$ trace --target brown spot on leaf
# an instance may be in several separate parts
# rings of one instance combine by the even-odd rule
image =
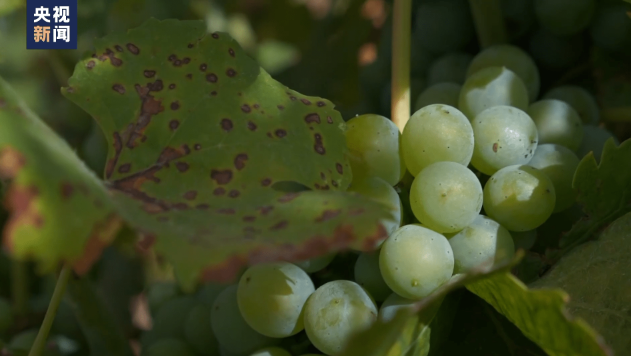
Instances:
[[[125,164],[121,164],[123,165],[119,166],[118,171],[120,173],[128,173],[130,171],[131,167],[131,163],[127,163]]]
[[[235,209],[229,208],[221,208],[223,209],[219,209],[216,211],[220,214],[229,215],[234,215],[236,213]]]
[[[12,240],[15,230],[24,225],[30,225],[40,229],[44,222],[43,218],[38,210],[37,203],[40,193],[37,187],[34,186],[24,187],[14,183],[9,189],[5,197],[5,207],[11,214],[4,227],[4,241],[5,245],[10,252],[13,248],[14,241]],[[5,166],[1,162],[0,165]]]
[[[497,152],[498,147],[498,143],[494,143],[492,147],[493,151],[493,152]]]
[[[317,132],[314,136],[315,139],[314,150],[318,153],[322,155],[324,155],[326,151],[323,145],[322,140],[322,136],[318,133]]]
[[[218,79],[217,75],[213,73],[210,73],[206,75],[206,79],[208,82],[215,83],[219,80]]]
[[[256,216],[244,216],[243,219],[244,222],[254,222],[256,220]]]
[[[198,193],[196,192],[198,191],[190,190],[192,191],[188,191],[183,195],[184,199],[188,200],[192,200],[196,199]]]
[[[286,136],[287,134],[287,132],[283,129],[277,129],[275,132],[276,136],[280,138],[282,138]]]
[[[320,118],[319,114],[315,113],[311,113],[306,115],[304,120],[308,123],[312,123],[314,122],[319,124],[320,122]]]
[[[235,57],[235,51],[231,48],[229,48],[228,51],[230,55],[230,56]]]
[[[341,213],[341,209],[332,210],[328,209],[323,211],[321,215],[314,221],[318,222],[322,222],[330,220],[340,215]]]
[[[231,120],[227,118],[225,118],[221,120],[220,124],[223,130],[227,132],[228,132],[233,129],[233,124]]]
[[[299,196],[300,196],[300,193],[292,192],[293,193],[288,193],[278,199],[278,202],[285,203],[293,200]]]
[[[245,163],[248,159],[248,155],[244,153],[241,153],[236,156],[234,160],[234,165],[237,170],[240,170],[244,168],[245,167]]]
[[[219,39],[219,34],[216,32],[215,32],[211,34],[212,38],[217,39]]]
[[[93,226],[92,231],[88,240],[85,244],[80,258],[72,264],[73,269],[76,274],[80,276],[87,274],[96,261],[98,261],[104,249],[113,242],[118,232],[123,227],[122,219],[115,214],[111,214],[104,219],[104,221],[99,222]]]
[[[112,89],[120,94],[125,94],[126,90],[124,86],[120,84],[114,84],[112,87]]]
[[[119,52],[123,52],[123,48],[119,45],[115,45],[115,49]]]
[[[162,90],[163,88],[163,82],[160,78],[153,83],[149,83],[148,86],[149,90],[154,92],[158,92]]]
[[[71,184],[67,182],[63,182],[62,184],[61,182],[61,194],[64,199],[70,198],[74,192],[74,186]]]
[[[317,104],[318,107],[322,107],[326,106],[325,102],[321,101],[318,101]]]
[[[311,101],[310,101],[307,99],[303,98],[302,100],[301,98],[301,102],[306,105],[311,105]]]
[[[288,223],[288,221],[286,220],[282,220],[284,221],[281,221],[271,227],[270,226],[270,230],[275,231],[283,229],[287,227]]]
[[[115,54],[111,49],[107,48],[105,52],[101,55],[97,57],[100,61],[104,61],[108,59],[109,59],[111,64],[116,67],[122,66],[123,62],[123,61],[115,56]]]
[[[292,94],[290,97],[290,100],[294,101],[298,99],[294,96]]]
[[[150,93],[150,91],[157,91],[162,90],[163,84],[161,80],[156,80],[153,84],[149,83],[145,88],[137,84],[136,83],[135,88],[137,93],[141,99],[141,107],[140,114],[135,123],[131,124],[123,134],[123,138],[126,142],[126,146],[132,150],[136,145],[136,140],[143,136],[145,130],[151,121],[153,115],[157,114],[163,111],[164,109],[160,100],[156,100]]]
[[[200,71],[206,71],[207,69],[207,64],[205,63],[201,63],[199,67]]]
[[[176,88],[176,84],[173,83],[169,85],[169,89],[171,89],[171,90]]]
[[[336,163],[336,169],[339,174],[343,174],[343,168],[342,164],[338,163]]]
[[[140,49],[135,45],[131,43],[127,43],[126,47],[132,54],[137,55],[140,53]]]
[[[277,105],[277,108],[280,110],[284,110],[285,107],[282,105]]]
[[[327,117],[327,122],[330,124],[334,123],[333,122],[332,117],[330,116]]]
[[[240,194],[241,193],[237,190],[231,190],[228,194],[229,197],[234,198],[238,197]]]
[[[211,94],[212,96],[216,96],[217,95],[217,91],[212,91]]]
[[[224,170],[220,170],[212,169],[210,174],[211,178],[211,179],[215,180],[218,184],[223,185],[227,184],[231,181],[232,177],[232,171],[229,169]]]
[[[175,100],[177,101],[172,102],[170,106],[171,110],[178,110],[180,107],[179,101]]]
[[[262,186],[269,186],[271,184],[271,180],[270,178],[266,178],[261,181]]]
[[[174,62],[173,60],[173,65],[176,67],[181,67],[182,65],[182,60],[178,59],[177,58]]]
[[[192,75],[193,74],[189,73],[187,75],[186,73],[186,78],[190,80],[192,79]]]
[[[106,178],[109,179],[113,173],[115,167],[117,163],[121,153],[123,146],[121,137],[118,132],[113,132],[113,138],[114,140],[113,145],[115,152],[114,157],[107,162],[106,167]]]
[[[94,60],[89,60],[91,61],[88,61],[86,65],[87,69],[91,70],[92,69],[94,68],[96,64]]]
[[[201,150],[202,146],[199,144],[195,144],[194,147],[194,149],[198,151],[199,150]]]
[[[145,70],[143,73],[143,75],[147,78],[151,78],[155,76],[156,72],[157,71],[151,70]]]
[[[257,129],[257,125],[251,121],[250,122],[249,120],[247,125],[249,130],[254,131]]]
[[[184,63],[182,64],[186,64],[190,63],[191,59],[189,57],[185,57],[186,58],[183,58],[182,62]]]
[[[179,121],[174,119],[169,122],[169,128],[172,130],[176,130],[179,126]]]
[[[265,216],[271,212],[274,208],[273,206],[269,205],[265,206],[263,206],[259,208],[258,209],[260,214],[264,216]]]
[[[362,214],[366,211],[365,210],[364,208],[355,208],[357,209],[350,210],[348,213],[349,216],[357,216]]]
[[[334,187],[338,187],[338,185],[337,181],[333,180],[332,179],[331,183]]]
[[[225,188],[219,187],[215,189],[214,188],[213,194],[217,196],[221,196],[225,194],[226,192]]]
[[[251,109],[249,105],[245,104],[244,103],[241,107],[241,110],[245,113],[250,113],[251,111]]]
[[[188,170],[189,168],[189,164],[185,162],[176,162],[175,165],[178,171],[180,172],[184,172]]]
[[[0,149],[0,178],[5,179],[10,179],[16,176],[21,168],[26,164],[25,157],[18,151],[9,146]]]

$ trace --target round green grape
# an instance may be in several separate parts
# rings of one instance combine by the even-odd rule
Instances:
[[[379,251],[374,251],[372,252],[367,252],[361,253],[355,263],[354,272],[355,281],[361,286],[366,289],[369,294],[378,302],[385,300],[392,292],[383,279],[379,267]]]
[[[354,179],[348,190],[350,192],[355,192],[373,199],[386,205],[391,211],[393,215],[393,219],[383,223],[385,229],[388,235],[400,227],[402,217],[401,200],[395,189],[381,178],[375,177],[367,177],[363,179]]]
[[[403,297],[416,300],[424,298],[436,289],[449,280],[453,273],[454,265],[453,251],[448,241],[443,235],[419,225],[414,224],[404,226],[399,229],[384,242],[380,254],[380,270],[384,280],[391,290]]]
[[[350,163],[354,179],[370,176],[375,176],[384,179],[389,185],[395,185],[401,180],[406,170],[400,147],[401,135],[397,127],[391,120],[379,115],[368,114],[352,118],[346,124],[346,140],[350,155]]]
[[[382,304],[379,311],[379,319],[383,322],[388,322],[394,319],[398,312],[403,309],[411,309],[418,300],[415,300],[404,298],[395,293],[391,293]]]
[[[444,82],[446,83],[439,83],[431,86],[424,90],[418,97],[415,102],[414,111],[417,111],[427,106],[434,104],[441,104],[453,107],[457,107],[461,88],[459,84]]]
[[[553,212],[556,198],[554,186],[552,182],[544,172],[533,167],[525,165],[515,165],[503,168],[494,174],[487,182],[484,188],[484,208],[487,215],[511,231],[525,231],[534,229],[544,223]]]
[[[351,336],[370,327],[376,319],[378,314],[376,304],[363,288],[354,282],[345,280],[337,280],[326,283],[318,288],[309,298],[304,308],[304,318],[306,334],[315,347],[325,354],[330,355],[336,355],[343,349]]]
[[[147,349],[146,354],[148,356],[195,356],[195,353],[186,343],[179,339],[175,338],[167,338],[159,340]]]
[[[319,271],[325,268],[332,262],[336,255],[337,254],[329,254],[307,260],[301,261],[295,263],[298,267],[302,268],[305,272],[310,273],[314,273]],[[388,187],[393,188],[389,184]]]
[[[402,144],[404,159],[409,171],[413,176],[417,176],[425,167],[437,162],[447,161],[459,163],[464,166],[468,165],[472,157],[474,144],[474,133],[470,122],[459,110],[451,106],[439,104],[427,106],[415,112],[405,126],[402,137]]]
[[[537,229],[530,230],[521,232],[509,231],[513,239],[516,251],[518,249],[528,250],[531,249],[534,245],[536,241],[537,233]]]
[[[476,268],[486,269],[491,267],[495,264],[506,262],[514,257],[515,249],[514,243],[510,234],[505,228],[493,220],[483,215],[478,215],[472,223],[461,231],[448,237],[449,243],[452,248],[455,262],[454,269],[454,274],[464,273]]]
[[[450,52],[436,59],[431,65],[428,70],[427,77],[428,85],[432,86],[441,83],[452,83],[462,85],[465,81],[468,68],[473,58],[473,56],[467,53],[461,52]]]
[[[471,163],[476,169],[485,174],[490,175],[507,166],[519,164],[527,164],[530,160],[536,149],[538,142],[538,132],[535,123],[525,112],[516,108],[507,106],[497,106],[488,109],[479,114],[472,122],[475,142]]]
[[[593,95],[583,88],[578,86],[568,85],[554,88],[545,94],[544,99],[555,99],[563,101],[570,105],[577,113],[585,125],[595,125],[600,120],[600,112],[596,101]]]
[[[205,356],[218,356],[219,352],[219,344],[213,332],[210,320],[211,307],[204,304],[199,304],[190,311],[185,323],[184,332],[186,342],[199,354]]]
[[[216,299],[211,310],[210,317],[212,330],[220,345],[220,350],[223,349],[230,353],[238,355],[249,354],[261,348],[278,344],[281,339],[271,338],[267,337],[257,332],[247,324],[240,312],[237,300],[237,293],[238,285],[232,285],[223,290]]]
[[[256,265],[249,268],[240,279],[237,293],[239,309],[244,319],[254,330],[268,337],[282,338],[294,335],[303,330],[304,326],[302,309],[308,297],[316,290],[308,274],[298,266],[285,262],[277,262]]]
[[[572,187],[573,178],[579,163],[579,159],[574,152],[567,148],[559,145],[551,144],[539,145],[529,165],[534,167],[544,172],[550,179],[554,186],[556,198],[554,213],[569,209],[576,201],[576,194]]]
[[[165,303],[178,297],[181,293],[179,286],[175,282],[166,281],[162,282],[157,282],[150,285],[146,295],[147,295],[147,301],[152,314],[156,315],[155,314]]]
[[[443,233],[455,232],[461,230],[472,222],[481,210],[483,202],[483,192],[480,182],[474,173],[466,167],[458,163],[452,162],[437,162],[422,170],[415,178],[410,191],[410,205],[415,216],[422,224],[435,231]]]
[[[560,100],[552,99],[546,99],[534,103],[529,107],[527,113],[534,122],[537,128],[539,140],[539,144],[556,144],[567,147],[571,150],[576,151],[579,147],[584,135],[582,127],[582,121],[574,109],[568,104]]]
[[[535,63],[530,55],[517,46],[502,44],[492,46],[485,49],[478,53],[473,59],[467,71],[467,77],[471,76],[482,69],[490,67],[506,67],[517,75],[523,82],[526,86],[530,102],[535,101],[539,94],[540,82],[539,72]]]

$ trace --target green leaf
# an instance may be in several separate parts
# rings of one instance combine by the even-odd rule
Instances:
[[[328,100],[301,95],[275,81],[225,33],[206,34],[204,21],[151,20],[126,34],[117,33],[96,41],[96,54],[78,64],[63,94],[94,116],[105,133],[110,148],[105,174],[120,213],[130,224],[156,242],[155,248],[172,262],[181,282],[189,286],[202,274],[207,279],[224,281],[233,279],[241,267],[249,263],[280,259],[293,260],[310,258],[352,246],[357,249],[371,249],[386,233],[379,220],[392,219],[392,215],[383,205],[361,196],[343,192],[351,181],[341,117]],[[306,191],[287,193],[275,189],[275,183],[292,182],[305,187]]]
[[[25,1],[23,0],[4,0],[0,2],[0,17],[4,16],[25,5]]]
[[[71,148],[27,108],[5,81],[0,78],[0,161],[0,178],[12,180],[5,198],[5,204],[12,213],[4,228],[4,244],[17,259],[32,258],[39,262],[40,270],[51,271],[62,261],[73,263],[76,273],[85,273],[100,254],[103,248],[111,242],[120,226],[120,220],[113,211],[113,207],[106,190],[102,184],[77,157]]]
[[[578,221],[567,234],[563,236],[560,242],[560,247],[566,251],[594,236],[597,231],[631,210],[631,166],[627,163],[631,162],[631,140],[627,140],[616,147],[612,139],[606,142],[599,166],[591,152],[580,163],[574,175],[573,187],[578,192],[577,201],[582,205],[587,217]]]
[[[428,355],[430,348],[431,323],[437,314],[446,296],[453,291],[478,280],[489,278],[493,275],[507,271],[518,263],[523,257],[523,251],[518,251],[512,261],[486,269],[473,270],[466,274],[459,274],[452,277],[450,281],[441,286],[428,296],[407,308],[400,310],[392,320],[385,322],[379,318],[368,330],[357,334],[350,340],[340,356],[424,356]]]
[[[602,338],[582,319],[574,318],[567,312],[566,305],[569,298],[566,293],[558,289],[537,289],[529,290],[520,280],[508,273],[504,273],[467,285],[467,289],[491,304],[498,312],[505,316],[522,331],[524,335],[533,341],[551,356],[579,355],[600,356],[607,356],[611,355]]]
[[[629,316],[631,303],[631,276],[628,272],[631,268],[631,214],[626,214],[608,227],[601,235],[597,241],[590,241],[576,248],[566,255],[542,278],[531,285],[538,288],[543,287],[563,288],[571,297],[566,310],[571,314],[584,319],[601,333],[616,355],[626,355],[631,348],[631,320]]]

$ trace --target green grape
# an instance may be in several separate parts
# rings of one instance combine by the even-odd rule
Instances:
[[[307,260],[294,263],[299,267],[302,268],[305,272],[310,273],[314,273],[319,271],[323,269],[329,265],[333,260],[337,254],[328,254],[326,255]],[[393,188],[388,185],[388,187]],[[377,179],[379,178],[374,178]],[[382,181],[384,180],[379,180]]]
[[[577,156],[581,158],[585,157],[589,152],[593,152],[594,157],[598,163],[601,158],[605,142],[611,138],[616,145],[619,145],[619,142],[615,136],[610,132],[607,129],[596,126],[588,125],[584,125],[583,128],[584,134],[582,143],[577,152]]]
[[[428,70],[427,77],[427,84],[432,86],[441,83],[452,83],[462,85],[466,78],[466,72],[473,58],[473,56],[467,53],[461,52],[450,52],[436,59],[431,65]]]
[[[167,302],[176,298],[181,294],[179,286],[174,282],[157,282],[152,284],[149,288],[147,292],[147,301],[152,314],[154,314]]]
[[[189,313],[186,320],[184,328],[185,341],[199,354],[205,356],[217,356],[219,353],[219,344],[213,332],[210,320],[211,307],[204,304],[197,304]]]
[[[404,298],[395,293],[391,293],[382,304],[379,311],[379,319],[383,322],[388,322],[394,319],[398,312],[402,309],[408,309],[412,307],[418,301],[415,300]]]
[[[512,236],[515,247],[516,250],[521,249],[528,250],[534,246],[536,240],[537,234],[537,229],[530,230],[521,232],[510,231],[510,235]]]
[[[483,69],[491,67],[504,67],[510,70],[520,78],[526,86],[530,102],[534,101],[538,97],[540,85],[540,79],[539,72],[532,58],[524,51],[518,47],[511,45],[494,45],[483,50],[474,57],[467,71],[467,78]]]
[[[592,18],[595,6],[595,0],[535,0],[535,13],[540,24],[550,31],[558,35],[569,35],[578,33],[588,26]]]
[[[611,4],[601,5],[597,11],[592,22],[590,32],[594,43],[600,47],[613,52],[628,52],[631,47],[631,22],[627,13],[631,11],[631,6],[620,2],[616,4]]]
[[[413,48],[417,46],[422,49],[436,54],[457,50],[467,45],[473,38],[475,33],[469,7],[465,0],[442,0],[440,1],[430,1],[422,2],[417,9],[412,36]]]
[[[302,309],[308,297],[316,290],[308,274],[298,266],[285,262],[277,262],[256,265],[251,267],[244,273],[239,282],[237,296],[239,308],[244,319],[254,330],[268,337],[282,338],[297,334],[304,328]]]
[[[540,65],[549,69],[556,70],[566,68],[577,63],[584,52],[585,48],[583,36],[579,34],[566,36],[558,36],[544,29],[539,29],[530,37],[529,46],[529,52]]]
[[[413,213],[422,224],[435,231],[443,233],[455,232],[461,230],[470,224],[480,212],[483,202],[483,192],[480,182],[474,173],[463,165],[453,162],[437,162],[427,167],[417,175],[411,187],[410,194],[410,202]]]
[[[534,103],[529,107],[527,112],[537,127],[539,144],[557,144],[568,148],[574,152],[578,149],[583,138],[582,121],[574,109],[568,104],[560,100],[552,99],[546,99]]]
[[[384,242],[380,254],[380,271],[387,285],[397,294],[408,299],[422,299],[449,280],[453,273],[454,265],[453,251],[447,240],[443,235],[416,224],[403,226]]]
[[[166,338],[157,341],[151,346],[147,349],[146,353],[142,353],[147,356],[195,356],[194,351],[184,342],[179,339],[175,338]]]
[[[392,210],[394,220],[383,223],[388,235],[397,229],[401,223],[401,201],[396,191],[392,186],[388,184],[382,179],[375,177],[367,177],[366,179],[356,180],[354,179],[348,191],[355,192],[375,200],[384,204]]]
[[[538,147],[529,165],[543,171],[550,179],[554,186],[556,198],[555,207],[553,212],[559,212],[567,209],[575,203],[576,199],[576,194],[572,188],[572,184],[575,172],[579,164],[579,160],[575,153],[563,146],[552,144],[543,144]]]
[[[281,348],[277,347],[268,347],[256,351],[253,353],[249,355],[251,356],[292,356],[289,352]]]
[[[221,347],[231,353],[240,355],[251,353],[258,349],[268,346],[274,346],[281,340],[267,337],[257,332],[247,324],[240,311],[237,300],[237,295],[238,285],[232,285],[223,290],[216,299],[213,305],[210,316],[212,329]]]
[[[346,140],[350,153],[350,161],[353,177],[358,178],[369,176],[376,176],[383,179],[390,185],[394,185],[400,181],[406,170],[400,148],[400,132],[394,123],[383,116],[368,114],[353,118],[347,122]]]
[[[0,336],[4,333],[12,326],[13,322],[13,315],[11,305],[8,301],[1,297],[0,298]]]
[[[522,110],[526,110],[529,103],[529,95],[526,87],[523,81],[512,71],[504,67],[487,67],[476,72],[469,77],[465,82],[461,90],[458,103],[458,108],[472,121],[478,114],[487,109],[496,106],[512,106]]]
[[[409,171],[413,176],[417,176],[422,169],[436,162],[451,161],[465,166],[469,164],[472,155],[474,143],[474,136],[471,124],[463,114],[457,109],[447,105],[436,104],[422,108],[413,114],[403,130],[402,141],[403,156]]]
[[[210,283],[206,283],[200,287],[196,294],[197,300],[207,306],[211,308],[217,296],[229,285],[224,284]]]
[[[355,281],[361,286],[378,302],[385,300],[392,292],[383,279],[379,267],[379,251],[361,253],[355,263],[354,272]]]
[[[553,89],[546,93],[543,99],[557,99],[565,102],[575,109],[582,121],[584,125],[595,124],[599,121],[600,112],[595,99],[587,90],[577,86],[567,85],[569,86],[561,86]]]
[[[494,174],[487,182],[484,188],[484,208],[487,215],[511,231],[526,231],[534,229],[544,223],[553,212],[556,198],[554,186],[552,182],[544,172],[533,167],[524,165],[514,165],[503,168]]]
[[[438,104],[448,105],[453,107],[457,107],[461,86],[454,83],[445,82],[433,85],[424,90],[418,97],[415,102],[414,111],[417,111],[429,105]]]
[[[524,111],[508,106],[497,106],[488,109],[477,115],[472,124],[475,140],[475,144],[471,163],[476,169],[485,174],[490,175],[507,166],[519,164],[527,164],[536,150],[538,143],[538,132],[535,123]]]
[[[318,288],[309,298],[304,308],[305,331],[309,339],[317,349],[328,355],[336,355],[344,348],[348,340],[356,333],[365,330],[371,326],[376,319],[378,314],[376,304],[365,290],[355,282],[344,280],[337,280],[326,283]]]
[[[515,253],[515,248],[513,240],[509,232],[502,226],[493,220],[483,215],[478,215],[472,223],[461,231],[448,237],[449,243],[452,247],[454,258],[454,274],[467,272],[475,268],[481,268],[486,269],[491,267],[495,264],[503,263],[513,258]]]
[[[170,338],[185,338],[185,327],[188,316],[197,304],[195,298],[191,296],[180,296],[166,302],[158,309],[153,320],[153,326],[151,330],[143,335],[141,342],[144,347],[149,347],[161,339]]]
[[[536,21],[534,11],[534,7],[531,0],[501,0],[500,2],[506,28],[511,38],[518,38],[528,33],[532,26]]]

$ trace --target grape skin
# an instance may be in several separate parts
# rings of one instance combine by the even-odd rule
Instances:
[[[302,268],[305,272],[310,273],[314,273],[319,271],[327,267],[332,261],[335,258],[336,254],[330,254],[326,255],[307,260],[294,263],[299,267]]]
[[[402,217],[401,200],[395,189],[391,185],[387,184],[384,180],[377,177],[367,177],[363,179],[354,179],[348,190],[350,192],[355,192],[380,202],[387,206],[391,211],[393,215],[393,219],[382,223],[388,235],[400,227]],[[378,244],[382,242],[381,240]]]
[[[367,114],[350,119],[346,124],[346,140],[350,153],[350,163],[354,179],[364,178],[368,176],[376,176],[383,179],[390,185],[395,185],[401,180],[406,170],[400,147],[401,135],[396,125],[388,119],[380,115]]]
[[[539,140],[539,144],[557,144],[568,148],[575,152],[579,147],[584,135],[580,118],[574,109],[568,104],[560,100],[552,99],[546,99],[534,103],[529,107],[527,112],[537,127]]]
[[[425,297],[450,279],[453,273],[454,261],[452,249],[447,240],[444,236],[436,232],[416,224],[403,226],[385,241],[380,252],[380,269],[383,277],[388,286],[396,293],[405,298],[417,300]]]
[[[239,282],[237,296],[239,309],[245,321],[255,330],[261,334],[270,337],[281,338],[294,335],[303,330],[304,326],[302,309],[308,297],[316,290],[308,274],[299,267],[293,264],[285,262],[277,262],[256,265],[252,266],[244,273]]]
[[[537,67],[530,55],[518,47],[511,45],[494,45],[478,53],[473,59],[467,71],[467,78],[471,76],[482,69],[490,67],[506,67],[517,75],[524,83],[528,91],[529,102],[535,101],[539,94],[540,82],[540,75]]]
[[[404,129],[402,137],[403,154],[408,171],[414,176],[418,175],[424,168],[436,162],[447,161],[456,162],[465,166],[469,164],[473,152],[474,136],[470,121],[457,109],[447,105],[436,104],[424,107],[413,114]]]
[[[527,89],[523,81],[512,71],[504,67],[487,67],[476,72],[469,77],[465,82],[461,90],[458,103],[458,109],[470,119],[468,120],[473,120],[478,114],[487,109],[496,106],[512,106],[525,111],[529,103],[529,97]]]
[[[471,223],[480,212],[483,202],[483,192],[480,182],[473,172],[463,165],[453,162],[437,162],[427,167],[415,178],[410,191],[410,205],[415,216],[422,224],[435,231],[445,233],[460,231]]]
[[[511,231],[525,231],[534,229],[544,223],[553,212],[556,198],[554,186],[545,173],[533,167],[525,165],[514,165],[503,168],[494,174],[487,182],[484,188],[484,208],[487,215]]]
[[[210,316],[212,329],[221,347],[230,353],[239,355],[248,354],[263,347],[275,345],[281,340],[267,337],[257,332],[248,325],[240,313],[237,300],[237,293],[238,285],[232,285],[223,290],[216,299],[211,310]]]
[[[557,99],[565,102],[575,109],[582,121],[584,125],[596,124],[599,120],[600,113],[595,98],[586,90],[578,86],[569,85],[567,86],[562,86],[551,89],[544,97],[544,99]]]
[[[394,319],[398,312],[403,309],[411,309],[417,301],[415,300],[404,298],[395,293],[391,293],[382,304],[379,311],[379,319],[383,322],[388,322]]]
[[[342,350],[351,336],[370,327],[377,318],[378,313],[376,304],[365,290],[355,282],[343,280],[335,280],[327,283],[319,287],[309,298],[304,308],[305,330],[309,339],[313,345],[326,355],[336,355]]]
[[[481,268],[486,269],[491,267],[496,264],[506,262],[514,257],[515,249],[513,240],[509,232],[502,226],[493,220],[483,215],[478,215],[472,223],[460,232],[452,235],[446,235],[452,248],[455,262],[454,269],[455,274],[467,272],[475,268]]]
[[[186,342],[201,355],[208,356],[217,356],[219,352],[219,344],[213,332],[210,320],[211,307],[204,304],[199,304],[192,309],[187,318],[185,323],[184,332]]]
[[[467,53],[461,52],[450,52],[436,59],[431,65],[428,70],[428,85],[432,86],[441,83],[452,83],[462,85],[466,78],[466,73],[473,58],[473,56]]]
[[[600,161],[606,140],[613,139],[614,144],[619,145],[619,142],[613,134],[604,128],[590,125],[584,125],[583,128],[584,134],[582,143],[577,152],[579,158],[585,157],[589,152],[593,152],[593,155],[597,162]]]
[[[572,184],[575,172],[579,164],[579,160],[575,153],[563,146],[552,144],[543,144],[538,147],[532,159],[528,164],[542,171],[549,177],[553,184],[555,189],[556,200],[555,207],[553,212],[556,213],[570,208],[576,202],[576,194],[572,188]]]
[[[476,169],[485,174],[491,175],[504,167],[517,164],[528,164],[538,145],[538,133],[535,123],[524,111],[508,106],[497,106],[483,111],[473,120],[472,125],[475,138],[475,143],[471,163]]]
[[[434,104],[441,104],[450,106],[455,108],[458,104],[458,100],[461,88],[459,84],[445,82],[436,84],[429,87],[422,92],[415,101],[414,110],[417,111],[427,106]]]
[[[372,252],[361,253],[356,261],[354,268],[354,273],[355,281],[361,286],[378,302],[385,300],[392,292],[383,279],[379,267],[379,251]]]

